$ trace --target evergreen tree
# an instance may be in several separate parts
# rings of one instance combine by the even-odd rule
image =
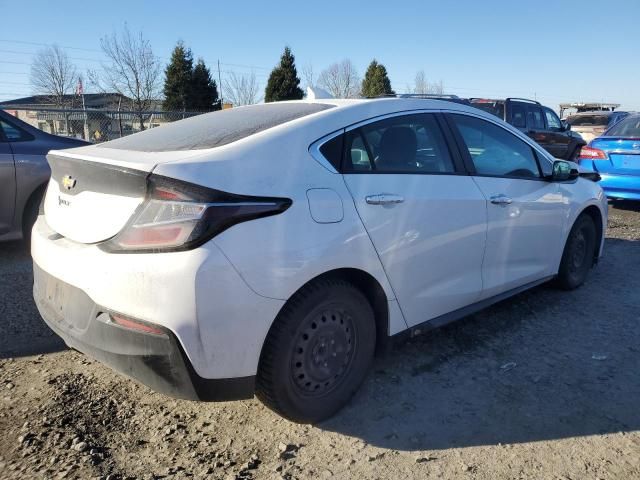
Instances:
[[[303,98],[303,90],[299,87],[300,81],[295,64],[295,58],[289,47],[285,47],[279,65],[273,69],[268,80],[265,92],[265,102],[271,102],[285,100],[295,100]]]
[[[190,49],[186,48],[180,40],[172,52],[171,60],[165,71],[164,93],[165,99],[162,106],[166,110],[177,110],[182,111],[188,109],[190,105],[192,77],[193,71],[193,57]]]
[[[193,110],[200,111],[219,110],[221,107],[218,95],[217,83],[212,79],[210,71],[207,67],[202,59],[199,59],[192,73],[191,91],[191,95],[188,107]]]
[[[363,80],[361,92],[362,96],[370,98],[380,96],[386,94],[392,94],[396,93],[391,88],[390,81],[385,67],[374,59],[368,67]]]

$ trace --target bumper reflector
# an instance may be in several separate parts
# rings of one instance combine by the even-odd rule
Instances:
[[[165,335],[165,332],[159,328],[145,322],[140,321],[125,317],[119,314],[110,313],[109,316],[112,322],[119,326],[127,329],[136,331],[147,334],[161,335]]]

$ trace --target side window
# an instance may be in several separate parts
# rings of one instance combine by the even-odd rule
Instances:
[[[453,114],[452,117],[461,135],[475,167],[477,174],[481,175],[523,178],[537,178],[541,176],[533,149],[529,145],[506,130],[485,120],[474,117]]]
[[[369,168],[381,173],[451,173],[455,171],[453,163],[448,147],[438,124],[434,116],[429,114],[417,114],[390,118],[363,126],[359,130],[359,134],[354,137],[347,154],[350,154],[353,169],[357,170],[360,165],[365,165]]]
[[[0,120],[0,128],[2,128],[5,137],[7,141],[11,142],[16,141],[21,141],[30,139],[30,135],[5,121]]]
[[[562,128],[561,122],[557,115],[551,109],[547,108],[544,109],[544,110],[547,122],[547,124],[550,129],[561,130]]]
[[[511,121],[510,123],[514,126],[518,128],[526,128],[526,109],[524,105],[519,103],[510,103],[511,117]]]
[[[542,109],[537,106],[530,105],[528,108],[527,119],[527,124],[529,128],[537,130],[545,130],[545,125],[543,117]]]
[[[368,152],[361,134],[360,129],[347,133],[345,144],[345,153],[346,161],[344,167],[346,171],[369,171],[373,169]]]
[[[342,162],[343,144],[344,135],[341,134],[334,138],[326,142],[319,148],[320,152],[329,162],[337,171],[340,171]]]

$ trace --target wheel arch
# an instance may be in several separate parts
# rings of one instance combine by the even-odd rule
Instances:
[[[374,312],[374,316],[376,327],[376,354],[382,353],[388,345],[390,337],[389,330],[390,314],[388,300],[387,296],[382,286],[374,276],[363,270],[356,268],[337,268],[318,275],[309,280],[295,291],[285,303],[278,314],[279,315],[286,306],[298,293],[312,284],[321,281],[329,279],[339,279],[347,281],[359,289],[369,302]]]
[[[602,213],[599,208],[595,205],[589,205],[581,211],[579,215],[576,217],[576,221],[581,215],[585,214],[589,216],[593,221],[596,229],[597,236],[596,241],[596,245],[593,262],[595,264],[597,263],[600,253],[602,245],[604,228],[603,217]]]
[[[20,228],[24,237],[26,216],[30,211],[35,202],[37,202],[42,199],[46,191],[49,182],[43,182],[35,187],[24,202],[20,211],[16,210],[16,223],[18,228]]]

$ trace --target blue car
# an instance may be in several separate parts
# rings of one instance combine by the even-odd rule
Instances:
[[[640,200],[640,114],[631,114],[624,119],[607,130],[603,135],[592,140],[587,146],[583,147],[577,159],[581,165],[600,174],[601,178],[600,184],[608,197],[614,199]]]

